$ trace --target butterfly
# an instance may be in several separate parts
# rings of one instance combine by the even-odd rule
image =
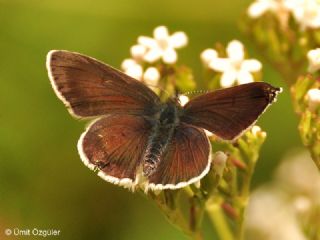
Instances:
[[[94,118],[80,138],[77,146],[81,159],[87,167],[98,172],[98,175],[108,182],[133,189],[139,185],[148,190],[178,189],[198,181],[209,172],[211,164],[211,145],[205,131],[209,131],[224,140],[234,140],[255,123],[257,119],[276,98],[281,89],[264,82],[256,82],[214,91],[195,97],[182,107],[178,100],[170,99],[163,103],[154,92],[141,82],[93,58],[77,53],[61,50],[51,50],[47,56],[47,68],[50,81],[57,96],[67,107],[71,115],[77,118]]]

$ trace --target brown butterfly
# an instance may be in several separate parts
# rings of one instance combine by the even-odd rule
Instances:
[[[170,99],[163,104],[157,95],[141,82],[105,64],[87,56],[67,51],[53,50],[47,54],[47,67],[51,83],[56,94],[65,104],[72,115],[78,118],[95,118],[80,138],[78,144],[78,151],[83,162],[92,170],[98,170],[98,175],[109,182],[134,189],[138,184],[148,190],[177,189],[198,181],[209,172],[211,161],[211,146],[204,129],[225,140],[232,140],[239,136],[256,121],[259,116],[274,100],[281,89],[262,82],[250,83],[215,91],[198,96],[189,101],[185,106],[181,106],[178,101]]]

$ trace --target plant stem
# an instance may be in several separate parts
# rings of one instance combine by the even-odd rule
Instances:
[[[211,200],[208,200],[206,207],[207,212],[220,238],[218,239],[225,240],[234,240],[234,238],[231,231],[229,226],[227,222],[224,214],[220,206],[220,200],[219,202]]]
[[[201,233],[198,228],[197,230],[190,229],[190,225],[180,210],[171,211],[166,209],[162,208],[162,210],[165,214],[170,223],[172,224],[187,235],[192,239],[197,240],[202,240],[203,238]]]
[[[237,219],[236,231],[235,235],[237,240],[241,240],[244,239],[244,220],[246,211],[250,196],[250,191],[251,183],[256,164],[256,163],[258,159],[258,155],[254,154],[255,153],[246,152],[242,158],[246,158],[247,168],[247,170],[243,177],[243,180],[241,188],[239,192],[239,196],[236,203],[239,215]]]

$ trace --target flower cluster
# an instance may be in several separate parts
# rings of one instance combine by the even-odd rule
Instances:
[[[257,18],[263,15],[267,12],[272,12],[279,20],[279,21],[283,26],[286,25],[288,20],[290,11],[289,11],[288,7],[285,3],[285,1],[279,0],[257,0],[249,6],[248,11],[248,15],[252,18]]]
[[[308,28],[320,28],[320,5],[319,1],[315,0],[257,0],[249,6],[248,11],[248,15],[252,18],[257,18],[261,16],[267,12],[272,12],[279,20],[282,25],[285,26],[291,13],[295,20],[300,26],[301,30],[304,30]]]
[[[255,44],[267,61],[279,72],[283,79],[290,87],[300,75],[305,73],[307,58],[309,59],[309,72],[313,73],[320,69],[319,58],[319,52],[315,50],[311,51],[309,50],[319,47],[320,41],[320,1],[316,0],[255,0],[249,7],[247,11],[247,17],[244,17],[240,25],[242,29]]]
[[[247,224],[247,235],[248,239],[255,239],[256,235],[261,236],[261,240],[267,240],[290,239],[303,240],[307,239],[305,235],[306,231],[305,227],[308,226],[312,228],[307,230],[312,232],[317,231],[317,222],[319,221],[320,193],[320,176],[315,166],[313,165],[309,155],[306,151],[300,152],[288,155],[277,170],[275,179],[270,184],[261,187],[253,193],[248,207]],[[273,226],[281,226],[276,228]],[[265,216],[269,216],[267,219]]]
[[[245,52],[243,44],[237,40],[233,40],[227,45],[226,50],[226,57],[223,58],[218,56],[219,55],[217,51],[213,49],[207,49],[202,52],[200,57],[204,64],[209,68],[217,72],[222,73],[221,77],[220,82],[221,87],[229,87],[235,85],[235,83],[240,84],[248,83],[254,81],[254,78],[252,74],[261,71],[262,65],[258,60],[254,59],[245,59]]]
[[[296,21],[300,26],[302,30],[304,30],[308,28],[319,28],[320,26],[320,2],[317,0],[286,0],[288,8],[290,9]]]
[[[148,67],[144,72],[143,66],[139,64],[136,60],[132,59],[126,59],[122,62],[121,67],[125,73],[130,76],[138,80],[142,80],[148,85],[155,86],[158,82],[160,78],[160,73],[157,68],[153,67]]]
[[[183,32],[176,32],[171,35],[169,35],[168,29],[164,26],[160,26],[155,28],[153,34],[153,38],[145,36],[138,37],[138,43],[131,47],[130,51],[131,55],[131,58],[126,59],[122,62],[121,67],[125,73],[134,78],[138,80],[141,80],[148,85],[155,86],[158,82],[161,76],[160,72],[155,66],[151,66],[151,64],[155,65],[156,62],[160,60],[165,64],[174,64],[177,60],[177,56],[176,49],[184,47],[187,43],[187,35]]]
[[[300,119],[299,125],[298,129],[303,143],[310,151],[313,161],[320,170],[320,134],[319,136],[320,128],[320,120],[319,116],[320,110],[320,83],[315,75],[311,74],[307,74],[299,77],[295,84],[291,88],[291,92],[295,111],[298,115]]]

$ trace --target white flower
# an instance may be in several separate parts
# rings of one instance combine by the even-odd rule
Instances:
[[[145,61],[152,63],[160,59],[162,59],[165,63],[170,64],[174,64],[177,60],[177,54],[175,50],[176,49],[184,47],[187,43],[188,40],[186,34],[183,32],[175,32],[170,37],[168,30],[165,26],[160,26],[155,29],[153,34],[154,38],[146,37],[147,36],[142,36],[138,38],[138,43],[146,48],[147,50],[143,57]]]
[[[313,73],[319,70],[320,68],[320,48],[316,48],[318,49],[311,50],[308,52],[307,57],[309,61],[308,71],[311,73]]]
[[[200,57],[203,63],[207,66],[209,66],[211,62],[217,58],[218,56],[218,54],[216,50],[212,49],[208,48],[210,49],[206,49],[201,53]]]
[[[160,74],[157,68],[153,67],[148,67],[150,68],[147,68],[143,75],[143,80],[147,85],[156,86],[160,78]]]
[[[261,16],[265,13],[269,11],[276,15],[281,23],[282,24],[286,24],[289,16],[290,11],[286,4],[285,5],[285,0],[257,0],[249,6],[248,11],[248,15],[252,18],[257,18]]]
[[[315,89],[310,89],[307,93],[306,97],[308,101],[308,106],[310,111],[313,111],[317,109],[320,105],[320,90],[313,88]]]
[[[229,87],[235,84],[236,80],[238,84],[248,83],[255,81],[251,73],[260,71],[262,67],[261,63],[257,60],[253,59],[247,59],[249,60],[244,59],[244,46],[240,41],[234,40],[228,44],[226,51],[227,51],[227,58],[217,58],[210,62],[209,67],[214,70],[223,73],[221,79],[220,83],[222,87]]]
[[[316,167],[313,163],[309,153],[306,150],[302,152],[296,151],[290,154],[285,159],[276,172],[275,180],[267,185],[259,188],[251,195],[249,205],[247,210],[246,227],[246,234],[249,239],[257,239],[256,236],[259,236],[258,240],[278,240],[282,239],[299,240],[305,240],[307,239],[303,231],[305,223],[310,221],[309,216],[318,210],[320,203],[320,176]]]
[[[319,28],[320,26],[320,2],[316,0],[286,0],[286,4],[291,10],[295,19],[300,25],[302,30],[304,30],[307,28]]]
[[[145,46],[137,44],[137,45],[132,46],[130,49],[131,55],[133,58],[138,60],[142,59],[147,50]]]
[[[153,67],[149,67],[144,71],[142,66],[133,59],[126,59],[122,62],[121,67],[127,75],[128,75],[138,80],[142,81],[152,89],[157,85],[159,80],[160,80],[160,73],[157,68]]]
[[[179,101],[181,105],[182,106],[183,106],[188,103],[189,99],[187,96],[183,95],[179,95]]]
[[[143,70],[142,66],[135,61],[136,60],[130,59],[126,59],[122,62],[121,67],[127,75],[128,75],[138,80],[141,80],[143,75]]]

